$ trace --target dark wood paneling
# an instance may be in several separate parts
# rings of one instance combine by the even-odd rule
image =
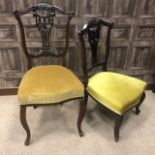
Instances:
[[[40,42],[41,40],[41,35],[37,29],[38,28],[34,28],[34,25],[25,25],[25,31],[26,41],[28,41],[33,42],[31,41],[36,42]]]
[[[131,27],[128,25],[124,25],[120,26],[122,25],[117,25],[117,28],[116,26],[114,27],[112,32],[111,39],[113,41],[122,41],[120,40],[124,41],[122,40],[127,40],[128,42],[130,33],[131,30]]]
[[[113,16],[121,16],[132,17],[133,15],[135,4],[136,1],[134,0],[114,0],[113,7]]]
[[[139,46],[141,47],[133,47],[132,53],[130,61],[130,68],[133,69],[147,69],[148,65],[148,62],[151,51],[151,47],[143,47]]]
[[[153,0],[144,0],[143,6],[143,10],[142,14],[145,15],[155,15],[155,1]]]
[[[57,25],[54,27],[54,41],[65,41],[65,31],[66,31],[64,26],[62,24],[61,26]],[[70,30],[70,35],[69,33],[70,41],[75,41],[75,26],[73,25],[71,25]]]
[[[11,0],[0,0],[0,13],[11,13],[12,11],[12,4]]]
[[[135,36],[135,40],[153,40],[154,38],[155,26],[154,25],[150,25],[146,26],[140,25],[139,27],[138,25],[136,31]]]
[[[20,71],[20,65],[21,61],[20,63],[19,53],[18,49],[14,48],[9,48],[11,49],[0,49],[1,58],[1,62],[2,66],[4,72],[13,71],[17,70]]]
[[[16,35],[16,30],[15,25],[0,25],[0,41],[5,41],[3,42],[12,41],[16,41],[17,40]]]
[[[109,64],[109,68],[114,70],[115,69],[123,69],[124,67],[125,59],[127,51],[127,47],[111,47],[110,52]]]
[[[109,65],[110,70],[130,75],[144,80],[150,83],[155,83],[155,34],[155,0],[83,0],[44,0],[51,4],[57,5],[67,10],[72,10],[76,13],[71,23],[70,40],[70,48],[69,53],[67,56],[67,65],[73,69],[76,73],[81,74],[81,69],[80,46],[77,33],[84,23],[86,23],[91,17],[97,17],[112,21],[114,22],[114,28],[112,32],[111,43],[111,47]],[[20,44],[20,37],[18,25],[11,12],[16,9],[22,9],[37,2],[37,0],[0,0],[0,87],[5,88],[18,86],[20,79],[26,70],[26,60]],[[35,23],[30,16],[25,16],[24,20],[26,39],[30,54],[38,51],[41,45],[40,34],[31,26]],[[59,15],[55,23],[54,32],[51,36],[52,44],[56,45],[56,52],[60,52],[64,46],[64,17]],[[59,63],[59,59],[57,62],[49,57],[47,58],[42,58],[38,60],[33,60],[33,65],[38,65],[55,63]],[[104,54],[104,46],[100,46],[100,59]],[[103,33],[102,40],[105,40]],[[91,54],[88,54],[90,59]]]

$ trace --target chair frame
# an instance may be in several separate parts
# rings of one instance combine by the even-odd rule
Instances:
[[[90,76],[89,77],[89,72],[93,70],[95,68],[99,66],[103,67],[102,68],[102,72],[103,70],[105,72],[109,70],[107,69],[108,61],[110,50],[110,43],[111,31],[113,27],[113,23],[104,21],[100,19],[94,18],[86,25],[85,24],[83,29],[79,31],[79,39],[81,44],[82,66],[84,77],[84,85],[85,89],[84,102],[86,103],[82,105],[86,106],[88,101],[88,96],[92,97],[97,103],[99,103],[94,97],[87,92],[86,87],[87,89],[88,80]],[[88,33],[88,37],[90,34],[89,29],[95,25],[104,26],[108,27],[106,39],[106,45],[105,43],[106,49],[105,59],[103,62],[99,63],[93,63],[93,56],[92,59],[92,67],[90,68],[87,67],[86,54],[86,50],[84,38],[84,34]],[[114,116],[115,120],[114,131],[114,137],[116,143],[119,139],[119,133],[120,127],[122,123],[124,115],[127,111],[132,109],[135,108],[135,113],[138,114],[140,113],[140,109],[139,108],[145,98],[145,93],[144,91],[138,102],[134,105],[125,111],[124,113],[120,115],[116,113],[107,107],[102,104],[102,106],[106,108],[109,112],[110,113]],[[96,33],[94,38],[93,36],[91,39],[95,40],[95,37],[98,37]],[[88,41],[91,47],[92,45],[90,41],[89,41]],[[86,109],[86,107],[83,108]],[[92,50],[91,52],[93,52]]]
[[[68,12],[56,6],[53,6],[48,4],[44,2],[40,2],[32,6],[27,9],[22,11],[16,10],[13,13],[18,23],[20,32],[21,41],[21,45],[22,47],[27,60],[27,68],[30,69],[32,68],[31,58],[38,58],[44,56],[49,57],[47,56],[52,56],[56,58],[57,58],[61,57],[62,59],[61,60],[62,66],[66,66],[66,55],[68,51],[69,43],[69,38],[70,24],[71,20],[74,15],[74,12]],[[66,42],[64,52],[59,54],[49,53],[51,52],[46,53],[42,53],[37,55],[30,54],[27,49],[25,36],[23,22],[22,24],[21,16],[31,12],[33,13],[33,17],[35,17],[36,13],[35,11],[40,10],[52,10],[51,12],[51,16],[47,18],[52,18],[47,20],[51,22],[52,23],[47,23],[52,25],[50,26],[53,26],[53,17],[54,17],[56,12],[57,12],[63,15],[66,15],[68,18],[66,26]],[[36,104],[20,105],[20,121],[22,125],[26,132],[26,134],[25,145],[29,145],[31,136],[30,130],[26,119],[26,108],[30,106],[34,107],[34,109],[39,106],[49,106],[59,104],[63,105],[62,104],[65,102],[69,102],[67,101],[79,99],[80,101],[80,105],[79,114],[77,122],[77,126],[78,130],[80,136],[83,136],[83,132],[81,128],[81,123],[83,119],[85,111],[83,111],[83,97],[77,97],[79,98],[74,98],[57,103],[53,104]],[[45,37],[47,41],[49,40]],[[48,43],[46,44],[45,42],[46,46]]]

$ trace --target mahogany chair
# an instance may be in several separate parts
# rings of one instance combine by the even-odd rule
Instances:
[[[38,3],[22,11],[17,10],[13,12],[14,15],[17,20],[19,27],[21,38],[21,43],[25,56],[27,60],[27,65],[28,71],[24,75],[20,83],[18,91],[18,100],[20,104],[20,120],[22,125],[26,132],[27,136],[25,141],[25,145],[28,145],[30,142],[30,138],[31,136],[29,127],[26,120],[26,109],[28,106],[32,106],[35,108],[38,106],[49,105],[53,105],[57,103],[61,103],[71,100],[76,99],[80,99],[81,107],[83,107],[82,101],[84,94],[84,89],[83,85],[76,75],[72,71],[66,67],[66,55],[68,51],[69,43],[69,39],[70,23],[73,16],[73,12],[68,12],[62,9],[55,6],[50,5],[46,3],[42,2],[43,3]],[[27,47],[26,41],[25,30],[22,17],[27,14],[32,14],[32,18],[35,24],[31,26],[37,30],[42,42],[42,46],[39,48],[38,53],[30,53]],[[52,42],[50,37],[54,26],[55,26],[54,20],[57,14],[60,14],[64,16],[64,22],[66,18],[66,26],[65,43],[65,47],[63,51],[57,51],[51,44]],[[43,57],[41,56],[48,57],[53,57],[57,59],[61,60],[61,64],[56,65],[54,64],[48,65],[44,65],[33,67],[31,59]],[[84,135],[81,129],[81,123],[83,116],[83,112],[83,108],[80,108],[82,111],[79,112],[78,123],[77,123],[80,136]]]
[[[140,113],[139,106],[143,101],[145,97],[145,93],[144,91],[146,86],[146,82],[129,76],[113,72],[107,70],[109,54],[110,54],[110,39],[111,31],[113,27],[113,23],[107,22],[103,20],[94,18],[84,25],[81,31],[79,31],[79,37],[81,45],[81,50],[83,70],[84,76],[85,98],[85,107],[88,99],[88,95],[105,107],[109,112],[115,116],[114,137],[116,143],[119,139],[119,131],[123,118],[124,114],[129,110],[135,108],[136,115]]]

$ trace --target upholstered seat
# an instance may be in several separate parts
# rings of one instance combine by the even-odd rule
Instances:
[[[22,80],[19,87],[18,96],[19,103],[22,105],[33,104],[52,104],[60,102],[65,100],[83,96],[84,89],[82,84],[78,78],[74,75],[72,71],[71,71],[65,67],[60,66],[56,65],[47,65],[43,66],[38,66],[33,68],[28,71],[27,71]]]
[[[146,82],[143,81],[132,77],[116,73],[112,72],[100,72],[91,77],[89,80],[87,88],[88,93],[99,102],[105,106],[118,114],[122,114],[123,113],[128,109],[135,105],[140,98],[146,86]]]

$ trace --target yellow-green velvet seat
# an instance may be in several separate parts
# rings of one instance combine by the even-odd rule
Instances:
[[[33,68],[26,72],[20,84],[18,92],[18,99],[21,105],[36,104],[52,104],[56,103],[70,99],[83,96],[84,89],[82,84],[78,78],[68,69],[64,67],[56,65],[46,65],[44,66],[38,66]]]
[[[143,93],[146,86],[146,82],[143,81],[132,77],[116,73],[110,72],[101,72],[96,74],[90,78],[88,83],[87,90],[90,95],[102,104],[111,110],[120,115],[124,113],[128,108],[130,108],[135,105]]]

